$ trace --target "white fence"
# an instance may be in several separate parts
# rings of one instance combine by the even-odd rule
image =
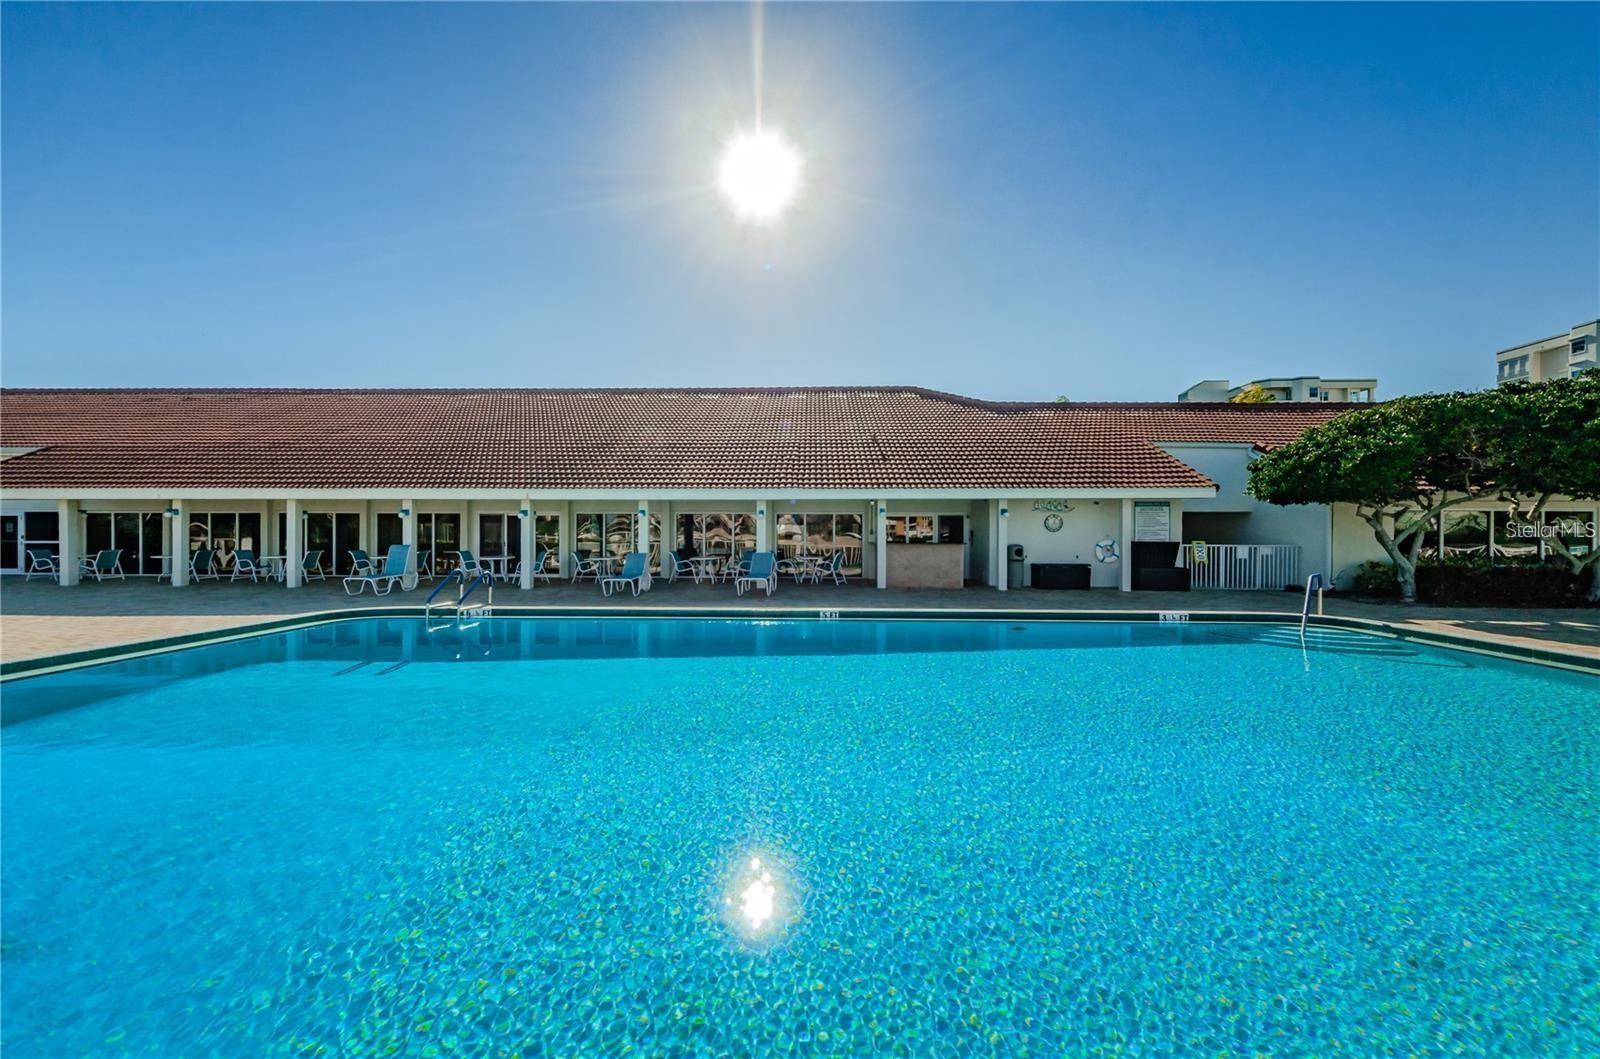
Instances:
[[[1298,545],[1230,545],[1208,544],[1203,546],[1204,561],[1197,561],[1197,547],[1187,544],[1182,549],[1183,565],[1189,569],[1191,588],[1199,589],[1282,591],[1287,585],[1298,583]]]

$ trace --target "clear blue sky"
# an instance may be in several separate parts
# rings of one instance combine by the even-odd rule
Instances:
[[[1600,6],[770,6],[765,13],[765,114],[807,155],[806,188],[798,207],[772,232],[736,226],[711,188],[720,140],[752,117],[749,9],[743,6],[7,5],[3,7],[3,374],[6,385],[676,385],[909,383],[998,398],[1168,399],[1199,378],[1273,374],[1378,375],[1384,393],[1490,385],[1494,350],[1600,316]]]

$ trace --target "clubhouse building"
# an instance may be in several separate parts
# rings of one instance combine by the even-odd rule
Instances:
[[[226,575],[240,550],[276,563],[276,579],[289,588],[351,571],[356,551],[381,556],[391,544],[410,543],[411,573],[424,578],[445,573],[467,550],[521,588],[575,575],[585,560],[644,550],[658,569],[667,555],[713,557],[750,551],[838,559],[841,574],[883,588],[960,587],[1227,588],[1281,590],[1318,570],[1343,580],[1362,561],[1382,557],[1367,525],[1341,506],[1272,507],[1245,494],[1249,462],[1348,408],[1341,404],[999,403],[905,386],[768,389],[356,390],[0,390],[0,571],[23,576],[47,553],[61,585],[78,583],[82,558],[116,548],[125,574],[191,584],[196,554],[211,553],[205,573]],[[1458,539],[1495,548],[1494,512],[1464,510],[1451,517],[1477,520]]]

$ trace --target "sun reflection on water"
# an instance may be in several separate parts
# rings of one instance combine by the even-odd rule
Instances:
[[[748,854],[740,858],[723,890],[723,918],[734,933],[747,944],[758,947],[769,945],[782,936],[797,914],[794,883],[780,860],[768,855]]]

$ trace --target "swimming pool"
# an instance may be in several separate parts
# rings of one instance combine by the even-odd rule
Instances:
[[[1334,1052],[1600,1052],[1600,799],[1600,678],[1332,630],[1313,630],[1305,652],[1291,629],[1260,625],[494,619],[464,631],[400,617],[344,622],[13,682],[3,689],[3,1045],[8,1055],[487,1054],[837,1053]]]

